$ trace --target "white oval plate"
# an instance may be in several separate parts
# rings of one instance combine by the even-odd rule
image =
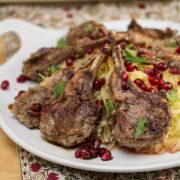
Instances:
[[[20,20],[9,19],[0,23],[0,34],[12,30],[17,32],[21,39],[22,45],[20,50],[6,63],[0,67],[0,81],[7,79],[10,81],[10,86],[9,90],[5,91],[0,90],[0,123],[2,128],[9,137],[16,143],[30,152],[40,157],[53,162],[70,167],[94,171],[109,172],[135,172],[156,170],[178,166],[180,165],[180,153],[171,154],[167,153],[158,155],[143,155],[130,153],[116,149],[112,151],[113,156],[113,160],[105,162],[99,159],[87,160],[82,160],[74,158],[74,150],[68,150],[49,143],[44,140],[38,130],[31,130],[27,128],[13,117],[12,113],[8,110],[7,106],[12,103],[19,90],[25,89],[36,84],[28,82],[20,84],[16,83],[16,78],[21,72],[22,64],[23,60],[27,59],[31,53],[42,47],[47,47],[54,46],[59,38],[67,33],[67,29],[55,30],[51,29],[47,30]],[[165,29],[167,26],[175,29],[180,30],[180,24],[169,22],[144,20],[140,20],[139,23],[146,27],[153,27],[161,29]],[[118,30],[126,30],[129,21],[115,21],[104,23],[108,28]]]

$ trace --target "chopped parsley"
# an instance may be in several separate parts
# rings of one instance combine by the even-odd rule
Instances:
[[[110,99],[105,99],[106,105],[110,114],[113,114],[111,113],[115,110],[115,106],[112,100]]]
[[[65,37],[63,37],[59,39],[57,43],[57,47],[59,48],[63,48],[67,45],[67,41]]]
[[[167,98],[172,101],[175,101],[180,100],[179,96],[178,98],[178,93],[177,89],[173,89],[167,93]]]
[[[50,75],[54,74],[58,69],[59,71],[59,69],[58,65],[54,64],[52,66],[51,64],[48,68],[48,71]]]
[[[54,89],[54,95],[56,98],[60,96],[64,90],[65,86],[66,85],[64,81],[60,80],[56,85]]]
[[[148,121],[148,118],[144,116],[145,117],[139,118],[135,132],[135,139],[139,138],[141,134],[142,135],[145,131],[145,126]]]
[[[174,42],[167,42],[166,44],[165,42],[165,47],[176,48],[177,46],[178,45]]]
[[[142,63],[146,61],[147,59],[147,57],[146,56],[142,57],[138,57],[137,55],[137,51],[135,50],[129,49],[131,48],[126,47],[124,51],[123,49],[123,55],[126,60],[132,63]]]

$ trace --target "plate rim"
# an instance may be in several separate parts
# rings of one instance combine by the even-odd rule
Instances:
[[[142,165],[137,165],[136,167],[132,166],[129,166],[127,170],[127,166],[118,168],[119,167],[109,166],[107,170],[107,166],[91,164],[86,163],[89,161],[79,162],[78,162],[71,160],[67,160],[64,158],[59,158],[61,162],[57,161],[50,153],[47,157],[47,154],[36,148],[27,143],[18,136],[12,131],[11,130],[6,123],[0,110],[0,124],[2,129],[10,138],[11,139],[20,146],[28,151],[33,154],[49,161],[66,166],[73,168],[91,171],[102,172],[144,172],[165,169],[167,168],[176,167],[180,165],[180,160],[176,160],[168,161],[167,163],[163,162],[164,163],[158,163],[144,166]],[[48,31],[48,29],[45,29],[29,23],[22,20],[9,19],[4,21],[7,24],[18,22],[19,23],[30,25],[33,27],[37,27],[43,30]],[[176,24],[176,26],[180,26],[180,24],[175,22],[158,20],[139,20],[138,18],[138,22],[152,22],[168,24]],[[129,20],[115,20],[117,21],[112,21],[106,22],[103,24],[115,23],[115,24],[123,22],[129,22]]]

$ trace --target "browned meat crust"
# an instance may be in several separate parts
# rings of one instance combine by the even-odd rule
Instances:
[[[50,77],[47,81],[45,86],[40,86],[40,85],[34,88],[30,88],[24,93],[17,98],[16,99],[13,105],[13,107],[12,111],[19,121],[23,123],[25,125],[30,128],[37,128],[39,127],[40,119],[41,112],[34,112],[31,108],[33,104],[40,104],[42,108],[43,109],[51,103],[55,97],[53,94],[53,91],[56,84],[59,80],[63,80],[65,82],[69,80],[72,76],[73,75],[73,71],[70,69],[69,69],[62,71],[62,70],[57,72]]]
[[[120,76],[123,72],[126,72],[121,54],[121,50],[119,46],[115,48],[113,54],[113,59],[115,63],[115,69],[110,79],[110,85],[117,104],[117,109],[115,115],[115,126],[114,130],[115,136],[116,141],[121,145],[119,146],[124,146],[132,148],[139,148],[148,146],[162,141],[167,131],[171,121],[171,117],[168,108],[166,97],[164,93],[162,92],[151,93],[147,93],[143,92],[134,85],[130,79],[128,82],[129,86],[129,90],[123,90],[121,85],[122,83]],[[148,121],[145,132],[135,139],[135,133],[138,122],[141,117],[147,117]]]
[[[41,117],[40,128],[41,132],[46,139],[55,143],[68,147],[81,143],[93,133],[95,129],[95,123],[98,117],[98,109],[94,98],[92,94],[92,87],[96,72],[99,65],[104,59],[104,54],[97,53],[94,58],[93,63],[87,67],[82,68],[76,72],[76,73],[66,86],[62,96],[50,105],[47,112],[43,113]]]

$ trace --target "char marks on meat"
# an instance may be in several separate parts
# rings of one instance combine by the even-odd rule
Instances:
[[[123,81],[121,79],[121,75],[125,70],[124,63],[121,54],[121,50],[119,46],[115,46],[113,53],[113,60],[115,64],[115,68],[111,76],[110,81],[110,86],[116,102],[117,108],[115,115],[115,126],[114,130],[115,136],[116,141],[122,146],[133,148],[138,148],[145,147],[161,142],[166,134],[171,121],[171,117],[169,111],[165,94],[164,92],[148,93],[143,92],[133,84],[131,80],[127,81],[129,88],[128,90],[123,90],[122,85]],[[142,118],[146,118],[147,122],[145,125],[145,131],[137,138],[135,138],[136,129],[138,123]]]
[[[40,104],[38,105],[42,106],[42,112],[45,107],[52,102],[55,97],[54,98],[53,91],[55,86],[58,81],[62,80],[65,82],[69,80],[72,76],[73,74],[73,70],[69,69],[65,69],[57,72],[50,77],[46,82],[44,86],[40,85],[36,87],[32,88],[30,88],[24,93],[18,97],[16,99],[13,105],[13,107],[12,111],[19,121],[23,123],[25,125],[30,128],[37,128],[39,127],[41,112],[34,112],[32,109],[33,104]]]
[[[99,65],[101,64],[105,57],[105,55],[99,52],[89,61],[93,61],[89,65],[78,70],[73,77],[67,84],[60,98],[56,100],[49,107],[47,112],[43,113],[41,117],[40,128],[41,132],[46,139],[50,141],[64,146],[69,147],[76,145],[82,142],[92,134],[95,130],[95,123],[98,118],[98,109],[93,96],[92,91],[93,82]]]

